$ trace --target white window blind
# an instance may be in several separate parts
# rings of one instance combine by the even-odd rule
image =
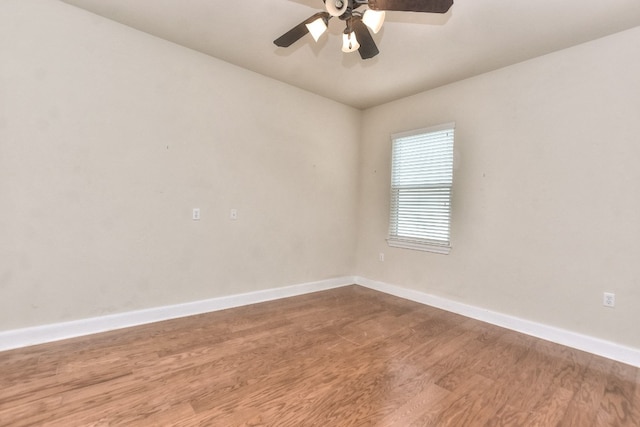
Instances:
[[[391,183],[391,203],[390,222],[388,243],[392,246],[431,251],[441,253],[448,253],[450,248],[451,191],[453,179],[453,161],[454,123],[431,128],[393,135]]]

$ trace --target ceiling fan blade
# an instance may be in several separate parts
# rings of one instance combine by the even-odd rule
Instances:
[[[358,50],[360,55],[363,60],[371,58],[377,55],[379,51],[371,34],[366,26],[362,21],[361,17],[354,17],[352,21],[353,30],[360,45]]]
[[[453,0],[368,0],[369,9],[376,10],[402,11],[436,13],[446,13],[453,4]]]
[[[294,43],[308,33],[308,30],[304,22],[294,27],[290,30],[275,40],[274,39],[274,44],[280,47],[288,47]]]
[[[288,47],[290,46],[308,33],[309,31],[306,24],[310,23],[319,18],[324,18],[328,20],[330,17],[327,12],[318,12],[307,19],[301,23],[297,25],[287,32],[275,40],[274,39],[274,44],[280,47]]]

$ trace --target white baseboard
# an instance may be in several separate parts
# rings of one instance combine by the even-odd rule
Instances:
[[[354,277],[354,283],[371,289],[448,311],[498,326],[597,355],[634,366],[640,367],[640,349],[628,347],[608,341],[543,324],[488,310],[417,291],[359,277]]]
[[[60,323],[0,332],[0,351],[13,349],[151,323],[279,299],[355,284],[388,294],[452,312],[498,326],[635,366],[640,368],[640,350],[589,336],[465,304],[444,298],[397,286],[356,276],[345,276],[336,278],[301,284],[192,302]]]
[[[355,284],[353,276],[342,277],[252,292],[168,306],[159,307],[98,317],[0,332],[0,351],[13,349],[108,331],[210,312],[299,295]]]

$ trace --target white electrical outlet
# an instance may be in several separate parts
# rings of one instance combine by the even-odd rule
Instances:
[[[233,220],[237,220],[238,218],[238,213],[237,209],[231,209],[230,214],[230,219]]]
[[[613,293],[605,292],[603,295],[603,305],[607,307],[615,307],[615,294]]]
[[[196,221],[199,220],[200,220],[200,209],[198,208],[193,208],[192,213],[192,220]]]
[[[379,261],[383,262],[385,257],[384,253],[380,252],[382,253],[379,253]]]

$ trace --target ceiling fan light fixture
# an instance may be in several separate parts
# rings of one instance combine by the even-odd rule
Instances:
[[[288,47],[310,33],[316,42],[327,31],[328,21],[335,16],[346,23],[346,28],[343,33],[343,40],[342,51],[348,53],[358,51],[362,60],[373,58],[380,53],[372,34],[380,31],[385,18],[385,11],[398,11],[447,14],[455,0],[322,0],[326,10],[315,14],[274,40],[275,45],[281,47]]]
[[[378,33],[382,26],[385,18],[385,11],[380,11],[368,9],[364,13],[362,20],[364,24],[368,27],[376,34]]]
[[[360,47],[359,43],[354,32],[344,32],[343,35],[343,42],[342,51],[346,53],[357,51]]]
[[[324,34],[327,29],[327,23],[323,17],[320,17],[315,20],[305,25],[316,42],[317,42],[320,37]]]

